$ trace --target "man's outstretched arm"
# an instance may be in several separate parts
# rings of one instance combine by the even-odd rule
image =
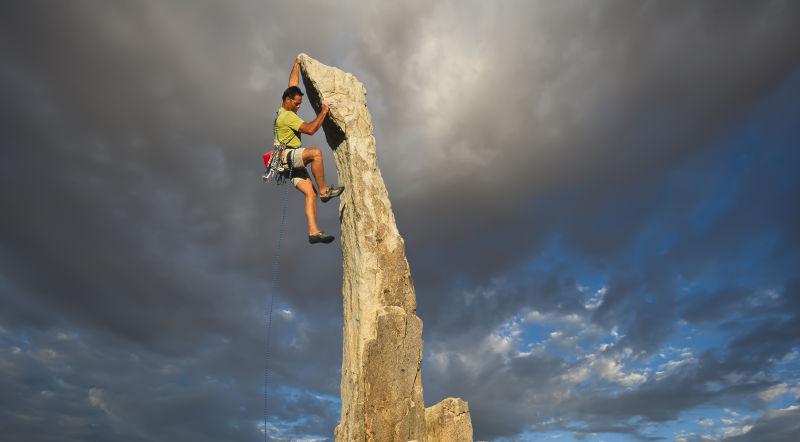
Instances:
[[[314,135],[321,125],[329,110],[329,105],[327,102],[323,102],[322,107],[320,112],[314,120],[308,123],[302,123],[298,131],[302,133],[310,135]]]
[[[295,60],[289,79],[288,86],[290,87],[294,86],[298,86],[299,82],[299,73],[300,61],[299,57]]]

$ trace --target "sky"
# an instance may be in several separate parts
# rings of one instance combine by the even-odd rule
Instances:
[[[195,441],[331,440],[338,418],[342,328],[340,243],[309,246],[300,193],[290,189],[277,291],[270,280],[285,187],[261,184],[261,155],[272,140],[272,123],[295,56],[301,52],[355,75],[368,90],[379,164],[405,245],[424,329],[423,382],[426,406],[452,396],[468,400],[476,441],[790,441],[800,436],[800,77],[800,1],[518,1],[294,2],[192,0],[4,1],[0,7],[0,409],[2,437],[10,441]],[[264,426],[263,411],[266,307],[274,295],[269,415]],[[338,237],[337,205],[320,204],[320,226]],[[321,131],[303,142],[323,148],[329,181],[336,182],[335,165]],[[304,105],[299,116],[310,121],[314,110]]]

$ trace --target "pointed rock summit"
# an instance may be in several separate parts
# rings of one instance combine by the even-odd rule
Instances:
[[[353,75],[323,64],[306,55],[300,54],[302,77],[310,103],[318,113],[324,100],[330,104],[330,113],[322,125],[327,141],[333,150],[340,182],[346,189],[340,198],[341,239],[343,254],[343,355],[341,381],[341,417],[335,431],[335,441],[342,441],[472,441],[472,428],[467,403],[460,399],[449,398],[426,410],[423,403],[421,367],[423,346],[421,321],[416,314],[416,298],[402,238],[397,229],[388,194],[377,163],[371,116],[366,106],[366,89]]]

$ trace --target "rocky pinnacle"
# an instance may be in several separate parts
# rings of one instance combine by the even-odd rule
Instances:
[[[426,437],[432,434],[456,434],[426,427],[421,371],[422,349],[422,321],[416,316],[416,298],[402,238],[398,231],[386,188],[377,164],[371,116],[366,106],[366,89],[353,75],[323,64],[301,53],[301,70],[308,100],[318,113],[323,100],[330,103],[330,113],[322,125],[327,141],[333,150],[340,184],[346,186],[339,205],[343,262],[343,354],[341,380],[341,417],[335,431],[335,441],[393,441],[472,440],[472,430],[466,402],[459,399],[447,399],[459,403],[458,437]],[[453,427],[447,416],[440,413],[435,425]]]

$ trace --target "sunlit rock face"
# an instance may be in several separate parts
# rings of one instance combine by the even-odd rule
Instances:
[[[437,404],[427,408],[425,414],[427,430],[426,433],[426,439],[428,442],[447,441],[472,442],[472,437],[473,431],[467,402],[459,398],[447,398]]]
[[[330,103],[330,112],[323,125],[326,138],[334,153],[340,184],[346,187],[340,199],[341,241],[343,257],[343,353],[341,385],[342,407],[340,421],[335,430],[335,441],[420,441],[472,441],[472,430],[465,401],[449,399],[433,407],[437,423],[433,432],[426,423],[421,374],[422,348],[422,322],[416,315],[416,298],[402,239],[397,229],[388,194],[377,163],[371,116],[366,106],[366,89],[353,75],[323,64],[301,53],[301,69],[308,99],[318,113],[323,101]],[[466,413],[457,414],[457,426],[447,410],[462,410]],[[455,429],[467,429],[469,435],[450,436]]]

